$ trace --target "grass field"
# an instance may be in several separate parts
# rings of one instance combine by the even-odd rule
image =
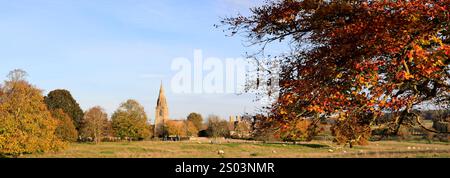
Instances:
[[[270,144],[256,143],[228,142],[212,144],[208,142],[170,142],[146,141],[144,142],[121,142],[92,144],[87,143],[71,144],[67,150],[56,153],[51,153],[27,155],[22,157],[41,158],[222,158],[306,158],[374,158],[430,158],[439,157],[450,158],[450,144],[442,142],[429,143],[406,141],[402,142],[398,141],[387,141],[373,142],[367,146],[358,146],[354,148],[342,148],[328,141],[316,141],[308,143],[303,143],[295,145],[291,144]],[[221,155],[217,154],[219,150],[223,150],[225,154]]]

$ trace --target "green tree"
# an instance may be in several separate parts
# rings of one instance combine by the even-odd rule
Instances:
[[[90,138],[97,143],[101,142],[105,135],[108,122],[107,115],[101,107],[97,106],[92,108],[86,112],[84,116],[80,134],[84,138]]]
[[[147,122],[148,120],[143,106],[140,105],[137,101],[133,100],[127,100],[126,102],[122,103],[120,107],[116,110],[112,117],[112,127],[116,136],[118,137],[125,138],[125,137],[130,138],[137,140],[142,140],[150,137],[150,126]]]
[[[83,111],[78,104],[69,91],[60,89],[52,91],[45,97],[45,102],[50,110],[62,109],[64,112],[70,116],[77,130],[79,131],[81,126],[81,122],[83,118]]]
[[[27,154],[59,150],[65,147],[65,144],[56,136],[55,132],[57,125],[57,120],[53,118],[51,114],[45,105],[43,96],[41,91],[27,82],[23,77],[25,73],[21,70],[16,70],[8,74],[9,78],[0,89],[0,156],[17,156],[21,154]]]
[[[78,138],[78,132],[75,127],[73,123],[73,120],[61,109],[56,109],[58,110],[54,110],[51,112],[53,117],[58,120],[58,125],[56,129],[56,134],[61,140],[71,142],[76,142]]]
[[[197,113],[190,113],[188,117],[187,116],[187,120],[193,123],[197,129],[197,130],[201,130],[203,126],[203,118],[201,114]]]

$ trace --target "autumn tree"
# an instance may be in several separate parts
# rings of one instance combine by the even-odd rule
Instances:
[[[187,136],[193,137],[197,137],[199,132],[199,130],[195,124],[194,123],[194,122],[187,120],[188,121],[184,121],[186,133]]]
[[[65,113],[62,109],[57,109],[52,111],[51,111],[53,118],[55,118],[58,122],[56,130],[56,134],[61,140],[71,142],[76,142],[78,139],[78,132],[75,127],[73,121],[70,116]]]
[[[134,100],[127,100],[126,102],[122,103],[118,109],[115,112],[112,117],[112,127],[116,136],[119,137],[124,138],[126,137],[138,140],[142,140],[150,137],[150,126],[148,122],[147,116],[144,110],[144,107]]]
[[[11,71],[10,71],[7,76],[8,80],[8,82],[14,83],[15,82],[26,81],[26,77],[28,76],[28,73],[25,71],[21,69],[15,69]]]
[[[112,121],[108,119],[106,123],[105,124],[103,135],[104,138],[110,138],[115,136],[113,127],[112,126]]]
[[[177,121],[169,120],[166,124],[167,134],[170,136],[178,136],[182,137],[186,136],[186,132],[185,123],[181,121]]]
[[[101,142],[105,135],[108,124],[108,119],[107,115],[101,107],[97,106],[90,109],[85,113],[82,121],[80,134],[82,138],[94,141],[96,143],[97,143]]]
[[[234,127],[234,131],[237,137],[240,138],[247,138],[251,137],[252,130],[251,125],[248,121],[239,121],[241,122],[237,122]]]
[[[310,127],[314,128],[320,118],[338,115],[333,130],[338,142],[352,144],[364,143],[379,118],[385,113],[395,113],[396,117],[380,126],[388,129],[388,134],[396,134],[402,126],[418,125],[431,132],[438,132],[422,125],[421,117],[415,110],[428,103],[436,105],[448,105],[449,92],[450,20],[449,12],[450,0],[385,1],[353,0],[281,0],[277,1],[269,1],[264,5],[251,9],[252,15],[227,18],[222,21],[232,35],[244,34],[252,45],[262,45],[261,53],[249,56],[257,60],[257,77],[249,88],[257,90],[266,85],[272,85],[274,76],[278,80],[276,90],[265,90],[266,94],[274,97],[275,101],[268,109],[269,116],[267,120],[277,132],[294,127],[296,122],[306,118],[313,121]],[[264,51],[274,43],[286,45],[287,50],[276,56],[275,60],[263,60]],[[279,64],[279,70],[270,70],[268,64]]]
[[[24,77],[27,74],[22,70],[14,70],[8,75],[8,79],[0,89],[0,156],[17,156],[21,154],[27,154],[60,150],[65,147],[65,144],[56,136],[55,131],[59,122],[52,117],[44,102],[44,98],[41,91],[27,82]]]
[[[221,117],[215,115],[212,115],[208,116],[207,130],[206,131],[208,135],[208,137],[212,137],[216,138],[217,137],[229,137],[230,135],[229,123],[225,120],[219,118]]]
[[[78,131],[79,130],[80,130],[81,125],[81,121],[83,117],[83,111],[78,104],[69,91],[65,90],[58,89],[50,92],[48,94],[45,98],[45,102],[50,110],[53,110],[62,109],[64,113],[68,114],[73,121],[74,124]]]
[[[193,123],[198,130],[201,130],[203,127],[203,118],[201,114],[197,113],[190,113],[187,118],[187,120]]]
[[[167,135],[184,137],[188,136],[189,137],[194,136],[198,136],[198,134],[199,130],[196,127],[191,121],[183,120],[179,120],[177,121],[173,120],[169,120],[166,124]]]

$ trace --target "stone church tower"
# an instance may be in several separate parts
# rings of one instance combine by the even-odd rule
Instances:
[[[161,83],[159,95],[157,102],[155,120],[155,130],[154,128],[155,133],[155,137],[160,137],[164,135],[164,126],[167,122],[169,119],[169,112],[167,103],[165,95],[164,90],[162,83]]]

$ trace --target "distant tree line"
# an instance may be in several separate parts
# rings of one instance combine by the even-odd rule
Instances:
[[[104,141],[118,141],[122,140],[135,141],[150,139],[153,137],[153,127],[149,122],[143,106],[136,101],[131,99],[123,102],[110,118],[103,108],[99,106],[93,107],[84,112],[69,90],[59,89],[51,91],[44,97],[42,90],[31,84],[26,80],[27,74],[24,70],[17,69],[12,71],[8,74],[7,79],[0,87],[0,157],[15,157],[24,154],[28,154],[64,150],[70,142],[89,142],[98,143]],[[208,120],[205,124],[203,118],[199,113],[191,113],[187,118],[179,121],[169,121],[165,126],[168,135],[175,135],[181,137],[195,137],[199,136],[212,137],[230,137],[230,123],[214,115],[208,116]]]
[[[69,142],[84,141],[89,141],[98,143],[104,140],[119,140],[123,139],[132,140],[141,140],[150,138],[152,135],[151,126],[148,122],[146,114],[142,106],[136,100],[129,100],[121,104],[121,105],[109,120],[106,112],[99,106],[94,107],[84,112],[69,91],[60,89],[49,92],[47,96],[43,96],[42,91],[28,82],[26,79],[27,73],[21,69],[17,69],[12,71],[8,74],[7,79],[0,87],[0,157],[15,157],[19,155],[52,151],[57,151],[66,148]]]

